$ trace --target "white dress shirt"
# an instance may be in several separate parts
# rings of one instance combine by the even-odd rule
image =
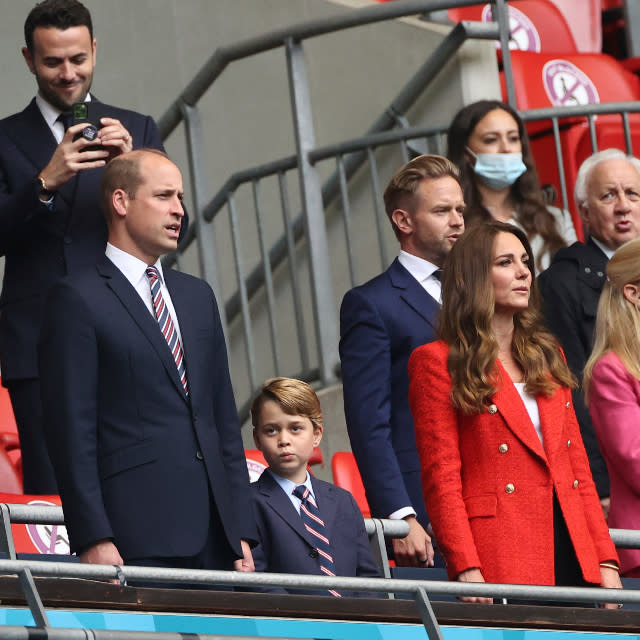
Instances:
[[[266,469],[263,473],[270,473],[274,479],[283,490],[290,500],[297,512],[300,513],[301,504],[302,500],[293,494],[294,489],[299,485],[286,478],[278,475],[270,469]],[[317,501],[316,501],[311,482],[309,473],[307,472],[305,480],[302,484],[309,489],[313,503],[317,506]]]
[[[439,269],[439,267],[424,259],[417,256],[401,250],[398,259],[400,263],[440,305],[441,303],[441,281],[434,275]]]
[[[109,243],[107,243],[105,254],[115,265],[119,269],[134,288],[155,320],[156,318],[153,305],[149,280],[146,274],[146,269],[149,265],[132,255],[116,247]],[[164,281],[162,266],[159,259],[154,266],[158,269],[161,286],[161,292],[172,319],[180,341],[182,341],[178,320],[169,292]]]

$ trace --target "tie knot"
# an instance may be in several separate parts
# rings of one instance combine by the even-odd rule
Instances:
[[[441,281],[442,273],[442,269],[436,269],[431,275],[439,281]]]
[[[309,492],[309,489],[304,485],[299,485],[294,488],[293,494],[301,500],[306,500],[308,496]]]
[[[145,272],[147,276],[152,283],[157,280],[159,280],[159,274],[158,269],[154,266],[150,266],[146,268]]]
[[[69,127],[73,125],[73,116],[71,112],[64,112],[59,114],[57,120],[63,124],[64,129],[65,133]]]

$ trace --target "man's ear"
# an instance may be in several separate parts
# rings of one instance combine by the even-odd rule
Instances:
[[[408,211],[401,209],[395,209],[392,213],[391,217],[397,229],[398,229],[404,234],[409,234],[413,232],[413,220],[411,215]]]
[[[26,62],[31,73],[35,75],[35,67],[33,57],[31,53],[27,47],[22,47],[22,54]]]
[[[112,194],[111,200],[112,208],[116,216],[122,217],[126,217],[128,209],[129,201],[129,197],[125,190],[121,189],[116,189]]]

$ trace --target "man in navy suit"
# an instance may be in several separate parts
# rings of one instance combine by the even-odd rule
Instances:
[[[223,330],[212,290],[204,281],[172,270],[163,271],[159,256],[176,249],[183,216],[181,171],[159,150],[136,150],[111,160],[102,177],[101,200],[110,234],[105,256],[93,267],[63,279],[52,288],[45,307],[39,354],[45,429],[58,483],[72,550],[84,561],[102,564],[126,563],[166,567],[253,570],[250,544],[258,539],[249,503],[248,474],[229,374]],[[160,291],[151,290],[157,278]]]
[[[384,192],[385,208],[400,244],[400,254],[385,272],[366,283],[347,292],[342,303],[340,315],[341,330],[340,351],[343,382],[345,415],[351,444],[364,484],[373,517],[405,519],[409,523],[410,533],[406,538],[392,541],[395,558],[398,565],[423,567],[434,563],[434,553],[431,540],[426,531],[428,519],[424,504],[413,422],[408,401],[408,359],[414,348],[434,340],[440,301],[440,285],[439,272],[452,246],[464,230],[464,201],[457,168],[444,157],[424,154],[400,168]]]
[[[3,384],[8,387],[20,435],[25,493],[58,493],[43,435],[36,347],[44,300],[52,284],[64,275],[78,272],[94,263],[103,251],[107,236],[106,226],[98,204],[98,189],[103,168],[110,158],[139,147],[163,148],[156,125],[150,117],[100,103],[89,94],[96,58],[96,43],[88,10],[78,0],[46,0],[35,7],[26,19],[23,55],[38,84],[38,93],[25,110],[0,121],[0,255],[5,255],[5,268],[0,305],[0,353]],[[66,130],[60,115],[70,112],[75,102],[90,101],[92,109],[102,117],[98,140],[103,149],[87,149],[96,143],[81,137],[74,139],[86,126],[78,123]]]
[[[380,577],[371,552],[362,515],[350,493],[341,488],[313,477],[306,468],[315,446],[319,445],[323,431],[323,420],[318,397],[307,383],[292,378],[276,378],[266,381],[251,407],[254,442],[264,455],[269,467],[251,487],[260,543],[254,550],[255,571],[356,577]],[[322,592],[293,588],[268,588],[264,591],[317,594]],[[312,509],[313,526],[309,529],[305,523],[304,509]],[[298,486],[308,493],[305,500],[295,493]],[[331,590],[330,595],[359,595]],[[317,528],[317,518],[321,518],[322,526]]]

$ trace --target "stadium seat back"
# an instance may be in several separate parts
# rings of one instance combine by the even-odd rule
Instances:
[[[348,490],[353,496],[364,517],[370,518],[371,514],[360,473],[355,458],[351,452],[344,451],[340,451],[333,454],[331,465],[334,483],[338,486]]]

